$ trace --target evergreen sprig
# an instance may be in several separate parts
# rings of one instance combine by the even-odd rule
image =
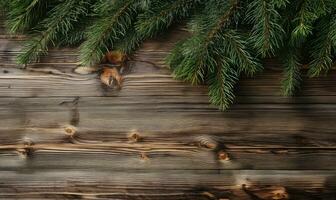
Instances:
[[[280,24],[281,17],[277,9],[278,8],[285,5],[285,1],[277,0],[278,1],[270,0],[253,0],[248,6],[248,10],[246,16],[247,22],[253,25],[251,32],[250,42],[254,45],[255,49],[259,52],[262,57],[273,56],[277,50],[281,47],[284,34],[284,30]]]
[[[189,37],[178,42],[167,58],[167,62],[173,71],[176,78],[196,84],[208,84],[210,101],[221,109],[227,109],[234,100],[235,85],[239,80],[241,75],[252,76],[262,69],[261,59],[276,57],[283,63],[284,76],[282,82],[283,95],[292,95],[299,89],[302,75],[301,63],[308,64],[308,75],[312,77],[324,74],[330,70],[335,62],[336,36],[336,0],[299,0],[295,1],[283,0],[210,0],[206,1],[196,0],[2,0],[2,10],[6,10],[8,31],[13,34],[26,32],[30,37],[18,58],[18,62],[24,64],[37,61],[41,54],[45,54],[50,46],[75,45],[80,45],[80,54],[79,58],[82,65],[89,66],[98,63],[105,53],[116,48],[130,54],[145,40],[158,35],[174,24],[181,22],[187,22],[190,33]]]
[[[220,59],[222,60],[217,64],[217,68],[211,73],[210,73],[208,78],[209,90],[210,102],[217,106],[221,109],[223,110],[227,109],[232,102],[233,102],[234,98],[233,90],[235,85],[238,80],[239,75],[237,71],[236,70],[232,70],[232,65],[224,59]]]
[[[293,48],[288,49],[285,56],[283,60],[284,70],[284,77],[282,81],[282,85],[283,93],[288,96],[290,96],[294,95],[297,90],[299,89],[301,80],[300,67],[299,58],[298,54],[299,54],[298,50],[292,47]]]
[[[190,15],[191,11],[201,0],[178,0],[156,1],[154,0],[151,4],[150,8],[145,12],[139,15],[138,19],[135,26],[138,33],[144,37],[152,37],[163,30],[167,29],[172,23],[178,19],[184,18]]]
[[[115,1],[104,1],[98,2],[94,9],[98,16],[97,19],[93,25],[89,27],[86,33],[86,41],[84,41],[80,48],[80,60],[82,65],[87,66],[92,65],[100,61],[103,56],[109,49],[114,47],[114,43],[122,38],[126,35],[126,31],[131,27],[136,15],[137,11],[139,5],[138,0],[117,0]]]
[[[40,55],[46,53],[48,49],[48,45],[52,44],[56,40],[57,35],[60,34],[65,37],[67,37],[67,33],[72,29],[74,23],[79,19],[81,15],[85,15],[87,12],[88,5],[86,0],[67,0],[57,5],[50,11],[50,15],[45,19],[38,24],[36,28],[34,36],[24,45],[23,53],[19,55],[17,60],[20,64],[24,64],[37,61]]]
[[[37,0],[27,1],[17,0],[14,0],[10,1],[5,1],[8,5],[7,9],[9,9],[8,16],[7,25],[9,33],[14,33],[26,31],[30,29],[36,25],[45,15],[46,17],[46,12],[48,9],[48,5],[52,3],[48,0]]]
[[[336,48],[336,14],[331,16],[325,17],[321,20],[317,26],[318,30],[317,37],[312,40],[311,56],[313,59],[310,64],[310,68],[308,72],[311,77],[318,76],[324,72],[328,72],[332,66]]]
[[[191,38],[180,44],[172,52],[167,63],[174,67],[174,73],[176,77],[190,82],[196,84],[207,83],[209,86],[209,91],[210,101],[221,109],[226,109],[232,103],[234,95],[233,92],[235,83],[241,73],[252,75],[262,68],[260,65],[247,49],[247,43],[237,31],[231,29],[232,20],[239,14],[238,1],[233,1],[227,4],[219,4],[222,2],[216,2],[207,6],[202,15],[197,18],[190,23],[194,34]],[[207,11],[212,11],[211,14]]]

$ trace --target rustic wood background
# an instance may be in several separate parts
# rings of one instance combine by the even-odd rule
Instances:
[[[228,112],[219,112],[215,107],[208,104],[207,89],[200,86],[196,87],[173,79],[170,72],[163,64],[163,59],[176,40],[185,36],[183,31],[172,31],[156,40],[146,42],[136,54],[135,59],[149,62],[136,62],[126,76],[122,90],[110,89],[101,84],[97,74],[83,75],[75,73],[77,54],[76,49],[54,49],[38,63],[24,69],[14,63],[15,56],[20,52],[24,36],[12,37],[6,34],[1,20],[0,34],[0,199],[185,199],[248,200],[256,199],[331,200],[336,199],[336,73],[317,79],[305,79],[301,92],[294,98],[285,98],[280,95],[281,72],[273,62],[264,63],[268,70],[254,78],[243,78],[237,89],[238,96],[235,104]]]

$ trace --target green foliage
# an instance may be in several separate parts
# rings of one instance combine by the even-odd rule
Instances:
[[[4,14],[2,13],[8,9],[9,1],[10,0],[0,0],[0,14]]]
[[[40,55],[46,53],[48,49],[48,45],[53,43],[54,39],[55,41],[58,34],[64,35],[62,36],[67,37],[67,33],[73,28],[73,24],[79,19],[81,15],[85,15],[87,12],[88,5],[86,0],[69,0],[61,3],[57,5],[50,11],[50,15],[38,24],[35,31],[34,36],[24,45],[23,53],[18,56],[18,61],[20,64],[24,64],[37,61]]]
[[[7,26],[10,33],[16,33],[26,31],[30,29],[36,25],[46,14],[46,12],[48,9],[48,5],[50,4],[49,0],[34,0],[30,1],[24,0],[12,0],[7,2],[8,4],[8,8],[10,11],[8,14]]]
[[[293,19],[293,23],[295,26],[291,34],[291,38],[292,42],[296,43],[300,43],[304,42],[307,37],[312,34],[313,30],[313,25],[315,21],[316,20],[320,17],[326,14],[326,8],[323,0],[304,0],[306,1],[302,1],[297,12],[297,16]]]
[[[249,0],[245,1],[233,0],[210,0],[206,1],[196,0],[1,0],[0,5],[7,13],[7,26],[10,33],[26,33],[32,38],[26,42],[23,52],[18,58],[18,62],[24,64],[37,61],[40,55],[47,53],[48,48],[52,46],[73,46],[80,45],[80,63],[85,66],[96,64],[107,51],[117,49],[130,54],[146,39],[156,36],[174,24],[186,21],[191,35],[177,43],[166,60],[173,71],[176,78],[196,84],[208,84],[210,101],[221,109],[227,109],[234,100],[234,93],[235,85],[242,75],[252,76],[262,70],[261,59],[266,58],[278,57],[283,65],[284,75],[282,82],[283,95],[293,95],[299,88],[301,81],[301,63],[309,63],[308,75],[312,77],[324,74],[330,70],[336,58],[336,0]]]
[[[223,4],[215,3],[207,5],[201,16],[190,22],[194,35],[182,43],[177,45],[169,57],[168,62],[174,69],[174,73],[177,78],[185,80],[195,84],[207,83],[209,86],[209,91],[210,101],[221,109],[226,109],[232,103],[234,95],[233,93],[234,85],[238,78],[240,73],[244,73],[251,76],[261,69],[261,66],[247,49],[246,39],[236,31],[230,28],[231,22],[238,14],[238,1],[231,1],[230,4]]]
[[[287,96],[291,96],[294,95],[296,90],[298,90],[301,81],[300,66],[297,49],[289,48],[283,60],[284,70],[284,77],[282,81],[282,84],[283,94]]]
[[[336,48],[336,16],[335,14],[332,16],[325,17],[320,20],[316,28],[320,31],[317,33],[317,37],[312,40],[311,57],[313,58],[310,64],[309,74],[311,77],[318,76],[323,72],[327,72],[332,66]]]
[[[222,49],[223,53],[231,60],[232,64],[236,66],[237,68],[239,73],[244,73],[247,75],[252,76],[262,69],[261,65],[255,57],[251,55],[251,54],[248,50],[247,45],[246,38],[245,38],[234,30],[229,30],[223,34]]]
[[[285,5],[285,1],[276,0],[278,1],[262,0],[254,0],[249,4],[248,9],[246,16],[247,22],[253,25],[251,32],[250,41],[258,52],[260,53],[262,57],[273,56],[277,50],[281,47],[282,43],[282,39],[284,35],[284,31],[280,23],[281,16],[278,12],[277,8]]]
[[[208,78],[209,90],[210,102],[217,106],[222,110],[223,110],[227,109],[234,99],[233,89],[235,84],[238,79],[239,75],[236,71],[231,69],[232,65],[224,60],[221,61],[223,62],[218,63],[217,67],[218,68],[214,69],[213,73],[210,73]]]
[[[114,47],[114,43],[122,38],[126,35],[126,31],[132,26],[132,23],[136,16],[137,10],[139,8],[139,4],[137,0],[118,0],[114,1],[102,1],[96,4],[94,9],[97,15],[98,15],[97,19],[93,25],[89,27],[86,33],[86,41],[84,41],[80,48],[80,59],[81,63],[85,66],[92,65],[100,61],[103,56],[109,49]]]
[[[199,0],[173,0],[161,1],[155,0],[151,4],[150,8],[143,13],[139,15],[136,25],[136,29],[139,34],[145,37],[151,37],[155,35],[163,30],[168,28],[172,23],[178,19],[184,18],[190,15],[190,11],[201,1]]]
[[[115,43],[115,49],[116,49],[127,54],[131,54],[141,43],[143,41],[143,37],[134,29],[134,26],[131,26],[126,32],[126,33],[123,37],[123,39],[119,40]]]
[[[231,5],[227,5],[221,9],[213,7],[212,8],[212,4],[207,5],[213,9],[215,9],[212,13],[208,15],[206,11],[210,8],[206,8],[202,16],[195,20],[191,22],[190,26],[194,27],[194,35],[187,40],[182,44],[182,52],[183,58],[174,71],[176,77],[190,82],[194,84],[199,84],[204,82],[208,71],[213,71],[216,66],[216,57],[222,53],[222,41],[225,40],[222,30],[229,25],[230,19],[234,15],[234,11],[237,7],[237,3],[232,3]],[[176,57],[180,55],[172,55],[172,57]],[[217,14],[217,17],[212,16]]]

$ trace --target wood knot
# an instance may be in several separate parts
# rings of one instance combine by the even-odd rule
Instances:
[[[230,159],[229,154],[228,156],[228,152],[227,154],[226,152],[222,150],[223,151],[219,151],[218,154],[218,160],[223,161],[229,161]]]
[[[23,143],[25,148],[31,148],[29,147],[33,146],[34,143],[32,143],[34,142],[29,139],[24,139]]]
[[[243,185],[243,189],[249,194],[261,200],[287,200],[289,199],[289,195],[287,192],[285,187],[279,186],[260,186],[262,187],[254,186],[249,186]]]
[[[218,142],[211,138],[204,136],[199,136],[201,137],[197,137],[198,145],[199,147],[213,150],[217,148],[218,144]]]
[[[135,142],[133,143],[141,141],[142,139],[139,132],[136,130],[132,130],[128,136],[128,138],[130,142]]]
[[[145,161],[149,160],[149,158],[145,152],[141,152],[140,157],[143,161]]]
[[[76,132],[77,130],[77,128],[73,126],[66,126],[64,129],[66,135],[68,135],[72,137]]]
[[[121,75],[118,69],[114,67],[115,68],[111,68],[106,66],[104,68],[103,66],[103,71],[100,76],[100,79],[102,83],[109,87],[113,87],[112,88],[115,86],[118,88],[116,89],[121,89],[122,85],[122,83],[124,79]]]
[[[23,158],[31,157],[33,153],[33,151],[34,151],[32,146],[35,144],[30,140],[25,139],[23,143],[23,148],[21,148],[17,149],[18,154]]]

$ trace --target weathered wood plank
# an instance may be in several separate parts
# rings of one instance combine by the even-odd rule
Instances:
[[[313,148],[318,147],[335,148],[336,144],[334,121],[336,117],[336,104],[299,104],[295,105],[289,104],[237,104],[228,112],[220,112],[214,107],[208,105],[206,96],[202,98],[190,96],[183,98],[164,96],[149,96],[131,97],[103,97],[59,98],[0,98],[0,132],[0,144],[13,144],[26,138],[31,138],[34,143],[43,142],[59,143],[65,135],[64,128],[70,125],[75,126],[77,130],[76,135],[83,140],[105,142],[122,141],[127,142],[127,137],[133,129],[138,131],[144,141],[153,142],[151,141],[161,142],[165,141],[189,144],[195,141],[199,136],[206,136],[223,143],[229,147],[265,147],[274,148],[299,147]]]
[[[284,186],[286,191],[291,199],[300,200],[331,199],[335,199],[335,172],[331,171],[262,171],[258,170],[246,171],[222,171],[214,170],[210,171],[180,170],[175,170],[150,172],[134,171],[123,172],[107,170],[105,171],[61,170],[27,170],[20,173],[9,171],[1,171],[0,193],[0,197],[8,199],[13,198],[35,198],[88,199],[208,199],[252,200],[242,189],[243,184],[248,185],[256,185],[260,186],[269,185],[280,185]]]
[[[80,75],[73,72],[77,65],[78,52],[74,49],[64,48],[51,50],[48,56],[41,57],[40,63],[29,65],[25,69],[15,63],[15,58],[20,52],[24,36],[5,36],[0,22],[0,199],[56,199],[185,199],[250,200],[254,199],[242,189],[243,184],[256,186],[275,185],[284,186],[291,199],[297,200],[336,199],[336,142],[334,122],[336,118],[336,106],[335,71],[326,77],[315,79],[304,78],[302,91],[294,98],[287,98],[280,95],[281,70],[279,65],[273,62],[265,61],[266,71],[254,78],[243,78],[237,88],[237,103],[227,112],[220,112],[208,103],[207,88],[203,86],[194,86],[172,79],[171,72],[166,67],[163,60],[178,38],[185,37],[186,31],[176,30],[155,40],[147,41],[133,57],[131,73],[127,74],[121,90],[107,88],[101,84],[96,74],[88,75]]]
[[[0,115],[1,119],[0,138],[1,159],[5,161],[0,167],[7,170],[11,168],[25,168],[28,162],[30,167],[38,169],[47,167],[64,168],[74,167],[80,168],[151,169],[331,169],[335,168],[336,141],[334,136],[335,130],[333,123],[336,113],[335,104],[299,104],[294,106],[290,104],[240,104],[233,107],[230,112],[223,113],[208,105],[205,99],[188,98],[189,103],[185,103],[185,98],[145,97],[140,98],[128,97],[36,98],[0,98]],[[231,159],[227,162],[223,162],[218,154],[222,151],[226,152]],[[21,155],[32,154],[22,160]],[[84,164],[76,165],[73,160]],[[129,137],[133,134],[137,134],[135,138]],[[272,161],[265,163],[265,159]]]
[[[55,169],[62,170],[75,169],[104,171],[105,170],[164,170],[204,170],[208,169],[225,170],[233,169],[240,170],[247,170],[251,169],[262,170],[332,170],[336,168],[336,150],[299,149],[230,149],[210,151],[193,147],[188,147],[176,144],[158,144],[134,145],[118,143],[102,144],[52,144],[36,144],[30,147],[22,145],[0,146],[0,170],[32,170]]]
[[[206,87],[194,86],[175,80],[173,80],[169,70],[158,68],[154,68],[150,64],[138,63],[130,74],[126,75],[122,90],[118,91],[104,87],[100,82],[96,75],[79,75],[72,72],[76,65],[72,64],[68,65],[56,64],[51,64],[47,66],[44,64],[26,69],[19,69],[2,67],[0,73],[0,96],[25,97],[66,96],[112,96],[121,95],[125,96],[134,95],[172,95],[179,96],[190,95],[207,96],[207,91]],[[237,89],[238,99],[244,99],[247,103],[250,97],[255,98],[259,96],[266,97],[265,102],[279,101],[286,102],[300,102],[313,103],[317,102],[328,103],[336,97],[335,81],[336,72],[327,77],[318,79],[305,79],[305,84],[297,97],[291,98],[282,97],[280,93],[281,92],[280,81],[281,73],[277,71],[270,71],[253,79],[245,79],[241,81]]]

